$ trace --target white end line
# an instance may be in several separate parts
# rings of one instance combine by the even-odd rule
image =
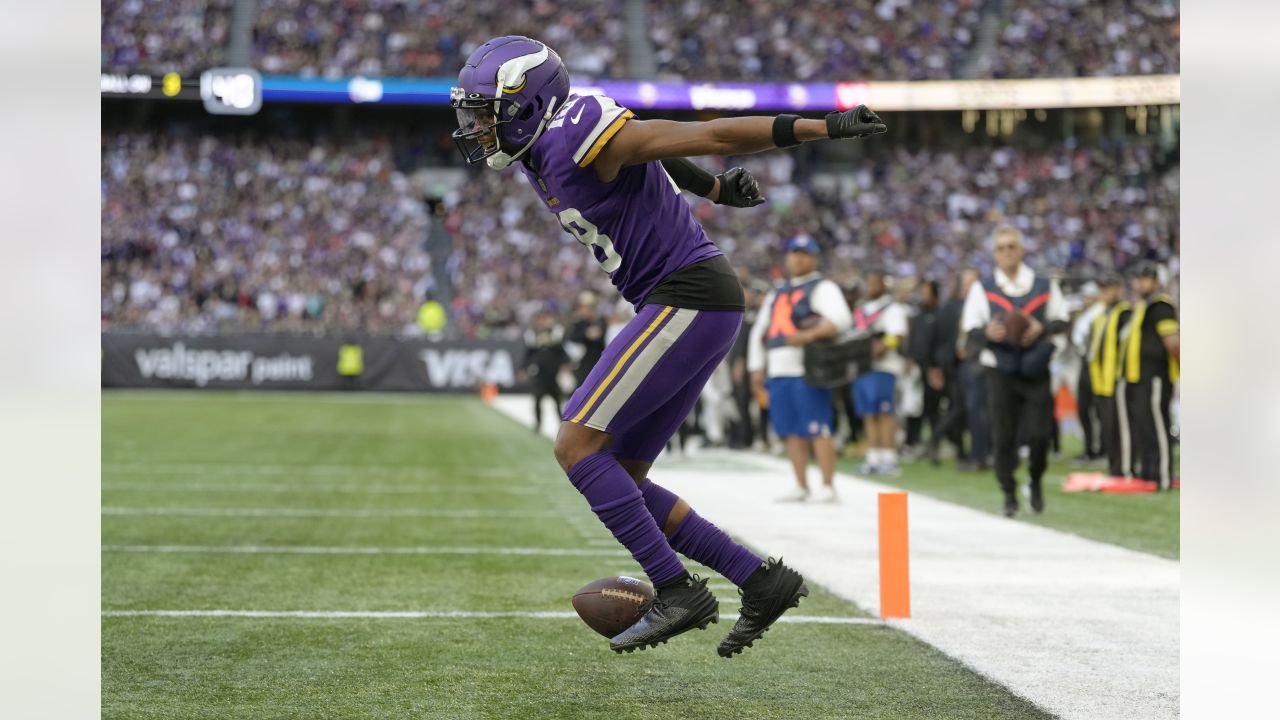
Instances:
[[[496,612],[468,611],[287,611],[252,610],[105,610],[101,613],[103,617],[134,618],[143,617],[194,618],[309,619],[481,619],[504,618],[544,619],[577,619],[577,613],[567,611],[500,611]],[[790,624],[871,625],[886,625],[883,621],[875,618],[824,616],[784,616],[777,622]],[[724,618],[736,618],[737,614],[726,614]]]
[[[210,554],[291,554],[314,555],[509,555],[532,556],[578,556],[615,557],[627,555],[626,551],[621,549],[500,547],[489,548],[479,547],[446,547],[424,546],[386,547],[327,547],[305,546],[257,546],[253,545],[233,546],[143,545],[102,545],[102,552],[125,553],[187,553]]]
[[[142,507],[104,506],[101,510],[102,515],[121,516],[226,517],[287,517],[310,518],[322,517],[343,518],[383,518],[406,517],[437,518],[542,518],[561,517],[560,513],[549,511],[482,509],[422,509],[414,508],[368,509],[282,508],[217,508],[195,507]]]

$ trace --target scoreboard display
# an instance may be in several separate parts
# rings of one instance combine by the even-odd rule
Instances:
[[[253,115],[261,109],[263,96],[263,82],[259,72],[251,68],[215,68],[202,72],[198,79],[187,79],[174,72],[159,77],[142,74],[101,74],[101,92],[104,97],[127,97],[153,99],[201,100],[208,113],[226,115]]]
[[[262,104],[262,79],[258,71],[248,68],[217,68],[205,71],[201,74],[199,86],[200,96],[207,111],[212,114],[239,115],[251,115],[257,113]]]

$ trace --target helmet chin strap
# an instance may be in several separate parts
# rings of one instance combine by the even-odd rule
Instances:
[[[552,96],[543,117],[531,139],[525,144],[523,148],[513,155],[500,151],[488,157],[486,161],[490,168],[497,170],[505,169],[529,150],[545,129],[549,120],[554,113],[558,98]]]

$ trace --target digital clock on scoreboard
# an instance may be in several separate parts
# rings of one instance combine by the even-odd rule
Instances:
[[[200,77],[200,95],[208,112],[214,114],[251,115],[258,112],[262,104],[262,79],[259,71],[249,68],[215,68],[203,72]]]

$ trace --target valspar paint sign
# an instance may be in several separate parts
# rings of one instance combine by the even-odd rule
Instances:
[[[134,354],[139,374],[145,379],[188,381],[199,387],[205,387],[211,381],[258,385],[291,381],[309,383],[313,378],[313,358],[309,355],[292,355],[286,352],[275,356],[259,356],[250,351],[189,349],[180,341],[168,347],[135,350]]]
[[[525,391],[517,370],[523,363],[525,348],[517,342],[490,340],[433,341],[390,337],[324,337],[260,334],[167,337],[132,333],[107,333],[102,336],[102,386],[203,389],[364,390],[395,392],[475,392],[483,384],[494,384],[507,393]],[[340,350],[349,361],[339,363]]]
[[[313,338],[278,337],[266,335],[197,336],[166,337],[141,334],[109,334],[102,335],[102,386],[111,387],[240,388],[308,389],[337,384],[336,354],[339,343]],[[333,366],[332,370],[326,373],[325,366]]]

